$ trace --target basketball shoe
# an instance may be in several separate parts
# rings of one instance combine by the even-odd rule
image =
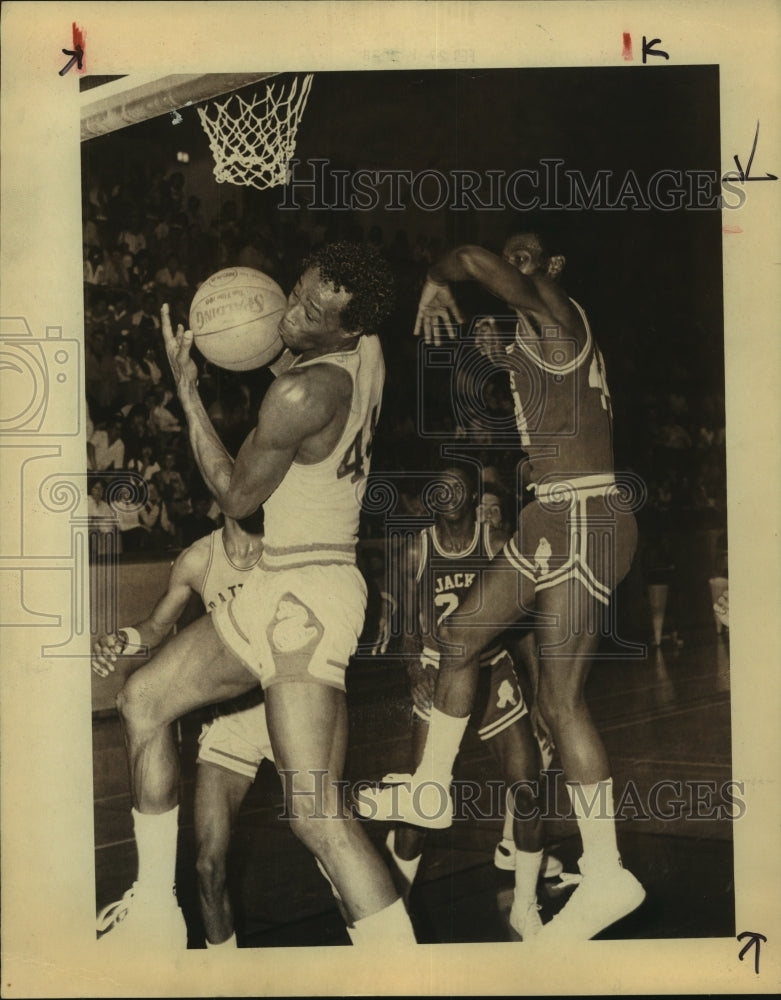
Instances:
[[[540,941],[570,940],[575,941],[589,940],[608,927],[637,909],[646,897],[644,888],[631,872],[623,868],[619,860],[617,867],[597,872],[591,871],[579,861],[583,878],[562,909],[540,931]]]
[[[453,804],[449,788],[430,780],[414,783],[412,774],[386,774],[381,782],[387,787],[362,789],[357,797],[356,810],[363,818],[389,822],[402,822],[430,829],[445,829],[451,826],[453,821]]]
[[[527,941],[541,933],[543,926],[539,913],[540,907],[536,901],[532,901],[524,909],[514,904],[510,912],[509,921],[511,926],[520,936],[522,941]]]
[[[170,896],[139,891],[137,882],[120,899],[100,910],[97,919],[97,931],[104,946],[118,947],[129,950],[163,950],[178,951],[187,949],[187,926],[173,890]]]

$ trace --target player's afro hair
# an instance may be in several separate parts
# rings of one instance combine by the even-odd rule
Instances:
[[[343,289],[353,297],[342,311],[341,321],[345,331],[366,334],[375,334],[390,314],[395,300],[395,284],[393,275],[387,263],[376,250],[366,245],[343,241],[325,245],[313,253],[304,263],[304,270],[318,266],[322,280],[331,282],[336,290]]]

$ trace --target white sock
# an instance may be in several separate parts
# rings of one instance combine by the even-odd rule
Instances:
[[[410,860],[403,859],[396,854],[395,849],[395,830],[391,830],[386,840],[386,845],[391,856],[400,873],[406,882],[409,889],[414,882],[418,869],[421,860],[422,854]]]
[[[522,851],[517,849],[515,857],[515,878],[514,905],[520,910],[525,911],[533,903],[537,902],[537,884],[544,851],[530,852]]]
[[[432,707],[427,738],[422,759],[415,773],[415,778],[419,781],[433,781],[448,789],[452,779],[453,767],[470,716],[460,717],[450,716]]]
[[[213,949],[222,948],[228,950],[233,949],[237,949],[237,941],[235,931],[230,937],[223,942],[215,943],[211,943],[207,937],[206,942],[205,941],[207,949]]]
[[[620,867],[620,857],[617,846],[612,777],[603,781],[591,784],[567,783],[568,792],[576,815],[583,846],[581,870],[585,873],[602,872]]]
[[[170,898],[175,882],[179,805],[167,812],[159,814],[144,814],[132,809],[134,831],[138,854],[138,888],[150,893]]]
[[[348,926],[347,930],[353,945],[371,947],[376,949],[388,944],[416,944],[416,939],[403,900],[399,898],[387,907],[369,916],[356,921],[352,927]]]

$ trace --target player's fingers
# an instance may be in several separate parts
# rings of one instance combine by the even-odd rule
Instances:
[[[191,348],[193,341],[193,334],[191,330],[185,329],[180,325],[178,329],[179,351],[180,355],[185,358],[189,358]]]
[[[413,336],[419,337],[423,331],[424,327],[423,315],[420,309],[419,309],[416,316],[416,320],[413,333]]]
[[[170,311],[168,303],[164,303],[161,308],[161,328],[163,337],[166,344],[173,342],[173,334],[170,317]]]

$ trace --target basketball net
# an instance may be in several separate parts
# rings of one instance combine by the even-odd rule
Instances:
[[[205,109],[197,109],[204,130],[207,136],[215,163],[214,174],[216,181],[265,189],[288,183],[290,175],[289,163],[294,154],[298,126],[308,98],[313,78],[311,74],[305,77],[299,89],[299,78],[295,78],[286,96],[284,86],[276,94],[272,85],[267,86],[265,97],[254,96],[248,104],[235,92],[222,104],[213,102],[216,115],[212,119]]]

